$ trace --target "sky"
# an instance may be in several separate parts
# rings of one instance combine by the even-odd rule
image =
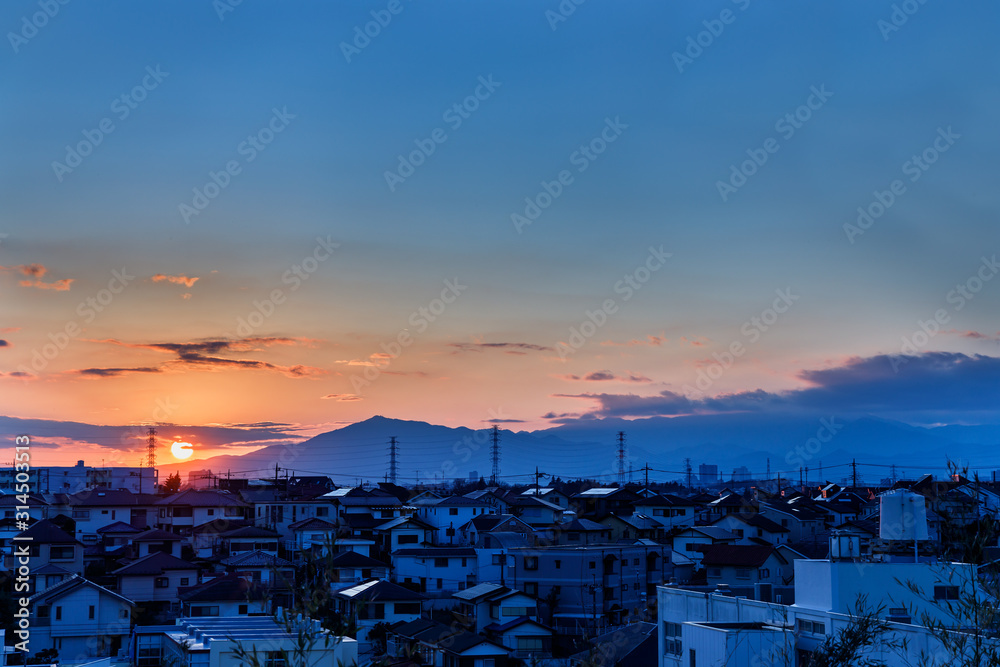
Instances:
[[[140,461],[144,425],[158,423],[163,439],[192,441],[196,459],[300,438],[377,415],[480,428],[493,422],[530,430],[608,416],[632,418],[799,407],[876,415],[917,424],[996,424],[1000,289],[996,239],[1000,12],[995,3],[848,2],[789,6],[752,0],[700,3],[447,2],[242,2],[54,3],[15,1],[0,5],[0,273],[0,408],[4,437],[32,433],[37,465]],[[130,426],[127,436],[112,435],[104,426]]]

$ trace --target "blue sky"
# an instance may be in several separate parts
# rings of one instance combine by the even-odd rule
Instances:
[[[999,283],[988,282],[958,311],[947,296],[995,253],[998,68],[995,3],[909,3],[916,11],[892,31],[893,2],[782,5],[753,1],[701,3],[584,3],[552,29],[559,2],[400,2],[401,11],[348,62],[342,45],[390,3],[246,2],[221,15],[212,2],[66,4],[25,42],[9,36],[40,10],[38,2],[9,2],[0,7],[5,43],[0,51],[0,176],[3,300],[1,377],[10,416],[101,423],[148,421],[157,399],[170,395],[179,407],[169,420],[189,424],[277,421],[322,427],[379,413],[451,424],[477,423],[497,408],[530,426],[543,426],[548,413],[583,415],[588,403],[564,397],[598,382],[603,395],[649,397],[682,393],[734,342],[750,343],[742,327],[771,306],[776,290],[791,289],[799,298],[707,390],[706,395],[805,390],[818,370],[865,368],[861,360],[905,352],[901,342],[942,308],[948,319],[915,353],[997,354]],[[184,344],[224,337],[276,288],[287,297],[243,345],[226,349],[225,361],[165,357],[156,344]],[[124,266],[136,278],[42,370],[30,360]],[[397,358],[377,356],[453,278],[469,287]],[[565,169],[574,179],[533,224],[517,232],[510,219]],[[241,170],[203,212],[185,221],[178,209],[233,159]],[[592,310],[611,297],[617,312],[567,360],[555,353]],[[906,189],[876,222],[851,242],[843,228],[898,178]],[[392,192],[384,175],[440,127],[448,138]],[[780,147],[724,202],[717,184],[771,138]],[[108,117],[115,127],[73,171],[58,177],[52,165]],[[645,262],[651,245],[673,254],[627,302],[613,287]],[[340,245],[294,292],[281,276],[315,251],[318,236]],[[628,128],[580,173],[571,156],[599,135],[609,118]],[[251,163],[238,147],[269,124],[276,108],[294,116]],[[903,172],[904,164],[948,131],[955,138],[916,182]],[[481,77],[500,84],[454,129],[443,114],[476,91]],[[150,67],[167,73],[123,119],[112,104],[142,82]],[[815,89],[832,92],[789,137],[775,123],[808,102]],[[710,27],[723,29],[679,72],[675,57]],[[355,379],[361,368],[377,368],[377,380],[363,386]],[[72,279],[65,291],[36,284]],[[239,400],[212,403],[221,392]]]

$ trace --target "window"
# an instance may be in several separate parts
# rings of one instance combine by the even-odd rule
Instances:
[[[159,667],[162,663],[162,650],[159,642],[160,640],[158,636],[150,635],[137,635],[137,667]]]
[[[418,541],[418,537],[415,535],[398,535],[397,540],[397,544],[416,544]]]
[[[396,614],[406,614],[419,615],[421,612],[421,606],[419,602],[396,602],[394,605],[394,610]]]
[[[384,604],[382,603],[369,603],[367,604],[362,604],[358,610],[358,618],[362,620],[377,619],[385,619]]]
[[[456,532],[454,528],[452,527],[448,527],[445,532],[447,537],[451,537],[455,536]]]
[[[636,557],[633,561],[633,565],[637,565],[636,566],[640,565],[640,558]]]
[[[720,567],[713,567],[708,569],[708,576],[713,577],[722,577],[722,572]]]
[[[189,584],[189,578],[187,577],[182,577],[180,580],[180,586],[188,586]]]
[[[268,651],[265,655],[264,667],[287,667],[287,663],[284,656],[285,655],[283,651]]]
[[[316,507],[316,517],[328,517],[329,508],[327,507]]]
[[[590,561],[589,564],[589,569],[596,569],[596,561]]]
[[[119,618],[124,619],[128,619],[129,617],[129,610],[126,608],[124,608],[119,610]]]
[[[627,591],[629,590],[629,586],[627,583],[623,583],[625,584],[622,584],[621,589],[623,591]]]
[[[37,612],[38,618],[50,618],[50,607],[46,605],[37,607]]]
[[[517,650],[524,651],[539,651],[543,650],[543,641],[541,637],[517,637]]]
[[[156,588],[169,588],[169,577],[158,577],[154,579],[154,584]]]
[[[538,586],[537,582],[524,582],[524,592],[528,595],[537,596],[538,592]]]
[[[55,620],[58,620],[57,621],[62,619],[62,607],[58,605],[55,609],[56,613],[55,616]]]
[[[751,579],[751,572],[749,568],[737,568],[735,575],[737,579]]]
[[[75,556],[75,550],[73,546],[63,547],[52,546],[50,549],[50,560],[73,560]]]
[[[90,516],[90,510],[73,510],[72,514],[72,518],[76,520],[89,520]]]
[[[443,580],[442,578],[438,578],[436,582],[437,585],[437,589],[441,590],[442,588],[443,590]]]
[[[88,611],[88,619],[92,621],[95,617],[95,606],[91,605],[90,604]]]
[[[492,554],[492,565],[504,565],[505,554]]]
[[[758,578],[763,579],[769,578],[770,576],[769,568],[762,568],[758,570]]]
[[[244,604],[238,606],[238,614],[241,615],[247,615],[248,613],[248,605]]]
[[[215,510],[213,509],[208,509],[207,511],[207,515],[210,516],[214,516],[215,514]]]
[[[682,655],[681,632],[681,624],[666,622],[663,627],[664,647],[665,653],[677,656]]]
[[[555,569],[561,569],[561,560],[557,559],[555,560],[554,561],[554,565]]]
[[[533,571],[538,569],[538,556],[524,556],[524,569],[526,570]]]
[[[934,600],[959,600],[958,588],[957,586],[934,586]]]
[[[439,557],[434,559],[434,567],[448,567],[448,558]]]
[[[461,560],[461,563],[462,567],[466,567],[467,565],[467,558],[463,557]]]
[[[798,625],[800,632],[810,634],[825,634],[825,624],[820,621],[815,621],[804,619],[798,619]]]
[[[202,605],[191,608],[191,617],[219,617],[219,606],[214,606]]]
[[[453,516],[457,516],[458,514],[458,508],[449,508],[449,515]]]

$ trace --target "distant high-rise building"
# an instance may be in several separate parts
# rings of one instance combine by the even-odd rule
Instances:
[[[718,466],[713,464],[699,464],[699,479],[702,484],[714,484],[719,481]]]
[[[734,469],[732,475],[732,480],[735,482],[749,482],[751,479],[751,471],[745,466],[741,466]]]

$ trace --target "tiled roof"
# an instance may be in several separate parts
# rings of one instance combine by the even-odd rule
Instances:
[[[29,537],[35,544],[80,544],[76,539],[51,520],[47,519],[43,519],[35,523],[25,530],[18,534],[21,537]]]
[[[154,552],[110,573],[112,574],[126,576],[158,575],[168,570],[198,570],[197,566],[165,552]]]
[[[477,554],[476,549],[469,547],[430,547],[426,548],[411,548],[399,549],[393,552],[393,556],[434,558],[441,557],[461,557],[476,558]]]
[[[247,504],[231,493],[219,491],[189,489],[172,496],[159,500],[154,504],[161,505],[183,505],[195,507],[207,507],[211,508],[222,507],[246,507]]]
[[[220,562],[230,567],[290,567],[294,564],[284,559],[259,550],[255,550],[228,557]]]
[[[148,529],[135,535],[130,538],[132,542],[151,542],[174,541],[180,541],[184,538],[169,532],[158,529]]]
[[[196,586],[178,589],[178,596],[181,601],[190,602],[233,601],[260,600],[264,598],[264,592],[262,587],[249,582],[234,573],[220,576]]]
[[[108,533],[139,533],[143,530],[121,521],[117,521],[113,523],[97,529],[96,532],[101,534]]]
[[[316,530],[323,531],[337,531],[337,525],[320,518],[314,517],[304,519],[288,525],[289,529],[296,531]]]
[[[384,580],[375,579],[335,592],[336,596],[355,600],[374,601],[415,601],[427,599],[424,595]]]
[[[329,562],[329,566],[335,568],[384,568],[389,566],[387,564],[354,551],[347,551],[334,555]]]
[[[278,532],[270,529],[256,526],[244,526],[220,534],[219,536],[226,539],[235,538],[250,538],[254,537],[269,538],[276,538],[280,536]]]
[[[715,566],[760,567],[773,554],[777,553],[771,545],[709,545],[704,548],[702,562],[704,566]]]

